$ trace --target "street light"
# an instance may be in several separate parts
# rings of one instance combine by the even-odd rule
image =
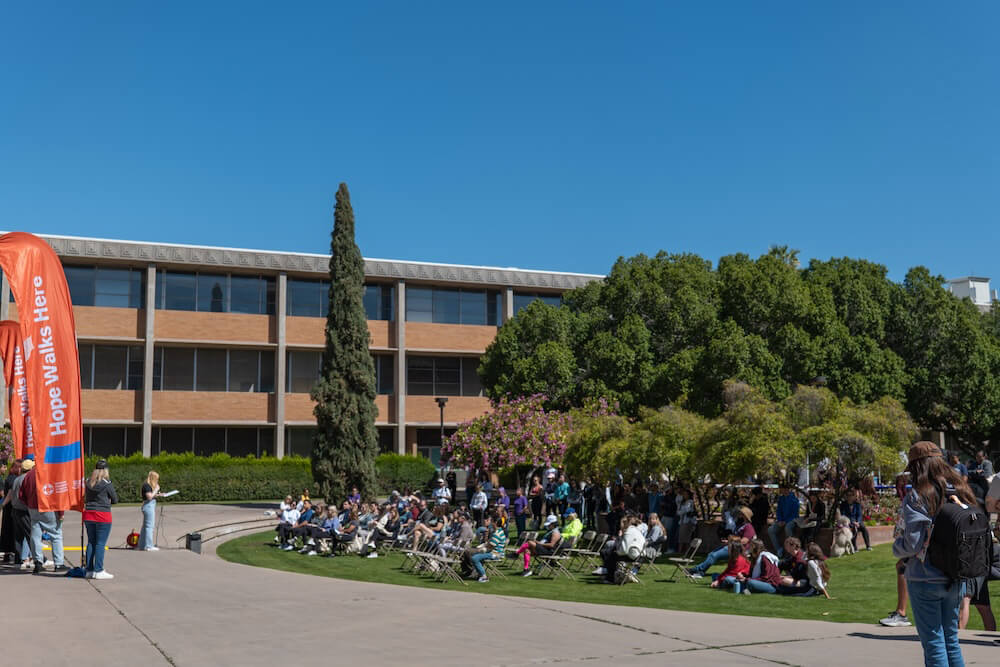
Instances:
[[[444,425],[444,409],[448,401],[448,397],[437,397],[435,400],[440,409],[440,443],[443,448],[445,438]]]

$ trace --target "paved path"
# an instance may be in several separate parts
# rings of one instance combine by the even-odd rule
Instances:
[[[108,553],[107,569],[117,575],[114,581],[71,580],[53,575],[33,576],[0,568],[0,602],[5,631],[4,664],[179,666],[316,664],[495,665],[567,663],[642,665],[841,665],[866,662],[879,667],[922,664],[920,647],[913,629],[693,613],[538,600],[356,582],[268,570],[223,562],[209,553],[199,555],[179,549],[148,553],[114,550]],[[161,545],[191,530],[226,519],[258,518],[260,508],[179,504],[168,508]],[[963,647],[968,664],[999,664],[1000,650],[987,633],[963,633]],[[119,544],[138,521],[138,508],[116,508],[112,544]],[[67,526],[67,535],[79,535],[78,521]]]

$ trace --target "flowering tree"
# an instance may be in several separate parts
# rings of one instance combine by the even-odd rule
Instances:
[[[448,456],[452,463],[477,469],[497,471],[521,464],[544,464],[549,465],[561,463],[566,449],[571,422],[569,414],[543,408],[547,398],[543,393],[514,399],[503,398],[492,403],[492,411],[473,420],[463,423],[442,447],[442,457]]]
[[[0,430],[0,467],[6,471],[14,457],[14,445],[10,429],[3,426]]]

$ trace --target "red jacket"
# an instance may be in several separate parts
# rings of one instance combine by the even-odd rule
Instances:
[[[737,577],[740,573],[748,577],[751,570],[750,562],[742,555],[738,555],[736,562],[732,567],[727,567],[719,576],[719,580],[729,576]]]

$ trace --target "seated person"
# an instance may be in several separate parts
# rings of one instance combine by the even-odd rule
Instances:
[[[288,542],[292,534],[292,530],[298,522],[301,514],[294,504],[282,511],[279,520],[276,530],[278,534],[278,540],[280,547],[284,550],[292,550]]]
[[[639,527],[643,522],[635,515],[623,518],[622,522],[624,527],[620,535],[616,538],[614,548],[602,551],[604,583],[616,583],[614,577],[619,561],[624,560],[635,560],[641,552],[646,540],[645,536]]]
[[[287,495],[283,501],[279,504],[279,508],[278,512],[279,514],[289,509],[296,508],[297,510],[297,504],[294,500],[292,495]]]
[[[433,511],[426,509],[426,503],[422,503],[424,509],[418,521],[415,525],[412,532],[412,545],[415,550],[419,541],[423,539],[432,538],[436,540],[442,536],[447,528],[447,521],[445,517],[446,511],[446,506],[441,505],[435,506]]]
[[[753,563],[750,576],[746,581],[742,593],[746,595],[753,593],[774,594],[782,583],[780,572],[778,568],[778,559],[776,555],[767,551],[763,542],[757,538],[750,542],[750,561]]]
[[[779,560],[779,571],[788,574],[782,577],[782,581],[784,585],[793,585],[795,581],[805,579],[807,574],[806,555],[801,546],[800,539],[791,536],[784,541],[784,557]]]
[[[825,562],[826,558],[821,548],[815,543],[811,543],[807,546],[806,577],[797,581],[792,585],[783,585],[778,588],[778,593],[785,595],[811,596],[823,594],[827,599],[832,599],[826,587],[831,575],[828,567]]]
[[[300,551],[304,554],[309,551],[314,542],[309,535],[311,529],[318,526],[321,522],[326,508],[321,504],[312,505],[310,501],[303,501],[309,504],[306,510],[300,515],[300,519],[296,526],[292,529],[292,542],[297,538],[303,539],[303,547]]]
[[[732,535],[739,539],[745,548],[756,536],[752,523],[752,512],[747,506],[742,506],[737,513],[735,527]],[[707,570],[719,560],[728,557],[728,544],[723,544],[722,546],[708,554],[704,561],[697,566],[686,571],[692,578],[701,578]]]
[[[646,534],[646,547],[655,547],[666,541],[666,531],[656,512],[651,512],[648,518],[648,530]]]
[[[562,540],[562,536],[558,526],[558,519],[555,515],[551,514],[545,519],[544,528],[548,531],[541,540],[527,540],[518,548],[517,553],[523,556],[524,566],[522,576],[528,577],[533,574],[530,565],[532,555],[550,555],[555,552]]]
[[[778,555],[782,555],[782,544],[785,537],[794,537],[796,528],[795,521],[799,516],[800,503],[798,498],[787,483],[782,483],[779,487],[779,497],[777,503],[775,520],[767,530],[772,543],[778,551]]]
[[[387,504],[379,518],[374,522],[373,527],[374,538],[376,542],[387,541],[394,541],[400,527],[400,523],[396,508],[394,506]]]
[[[328,506],[322,514],[317,512],[312,523],[304,527],[304,534],[308,536],[303,552],[307,555],[313,556],[317,554],[315,546],[317,539],[330,539],[335,537],[335,533],[339,530],[339,518],[335,508]]]
[[[345,545],[350,543],[360,536],[360,523],[356,509],[350,509],[346,521],[342,522],[340,530],[331,536],[335,538],[336,542]],[[335,548],[330,554],[332,557],[335,553]]]
[[[487,560],[502,560],[507,543],[507,535],[504,527],[499,524],[497,515],[488,515],[485,519],[485,524],[490,530],[490,536],[485,550],[471,555],[469,559],[479,576],[477,581],[484,583],[488,581],[482,561]]]
[[[750,575],[751,569],[750,564],[744,555],[744,546],[738,537],[730,536],[728,543],[728,561],[726,569],[717,576],[712,577],[711,587],[720,589],[731,588],[735,594],[740,594],[745,582]]]
[[[561,531],[563,539],[578,539],[583,531],[583,523],[578,517],[575,509],[571,508],[565,512],[565,524],[562,528]]]

